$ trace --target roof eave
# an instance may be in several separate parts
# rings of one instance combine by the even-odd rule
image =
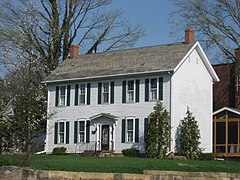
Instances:
[[[166,70],[150,71],[138,72],[130,73],[118,74],[110,75],[94,76],[79,78],[62,79],[56,80],[48,80],[40,82],[43,83],[47,84],[63,82],[70,81],[87,80],[98,79],[112,77],[119,77],[133,75],[138,75],[147,74],[158,73],[171,72],[175,70],[173,69],[166,69]]]

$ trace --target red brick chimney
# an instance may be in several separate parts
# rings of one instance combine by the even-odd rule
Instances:
[[[79,46],[77,45],[71,45],[70,50],[70,58],[74,58],[79,55]]]
[[[185,32],[185,43],[187,44],[194,43],[194,30],[188,29],[186,29]]]

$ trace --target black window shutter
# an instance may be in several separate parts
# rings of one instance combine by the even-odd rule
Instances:
[[[149,79],[145,79],[145,102],[148,102],[149,100]]]
[[[113,104],[114,104],[114,81],[111,81],[110,88],[110,92],[111,90],[110,95],[110,103]]]
[[[122,81],[122,103],[126,103],[126,81]]]
[[[87,83],[87,105],[90,105],[90,101],[91,93],[90,95],[91,91],[91,83]]]
[[[78,135],[78,121],[74,121],[74,143],[77,143]]]
[[[135,142],[139,142],[139,119],[135,119]]]
[[[54,135],[54,144],[58,144],[58,124],[59,123],[55,122]]]
[[[144,137],[146,137],[148,129],[148,118],[144,118]]]
[[[70,95],[71,85],[67,85],[67,106],[70,106]]]
[[[135,96],[136,94],[135,101],[135,102],[139,102],[139,90],[140,86],[139,88],[140,84],[140,80],[136,80],[136,91]]]
[[[122,134],[121,138],[122,136],[121,143],[125,143],[125,126],[126,120],[124,119],[122,119]]]
[[[66,144],[69,144],[69,122],[66,122]]]
[[[101,104],[101,99],[102,87],[102,83],[100,81],[98,84],[98,104]]]
[[[55,106],[58,106],[59,104],[59,86],[56,86],[56,90],[55,94],[56,92],[55,99]]]
[[[78,104],[78,96],[79,92],[78,94],[79,89],[79,85],[77,83],[75,86],[75,106],[79,105]]]
[[[163,100],[163,79],[161,76],[159,79],[159,100]]]
[[[86,121],[86,143],[90,143],[90,121],[88,121],[90,120]]]

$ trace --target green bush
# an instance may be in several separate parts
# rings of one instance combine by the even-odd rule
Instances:
[[[198,156],[198,158],[196,159],[201,160],[214,160],[215,156],[214,158],[214,154],[210,153],[199,153]]]
[[[66,150],[68,150],[64,147],[57,147],[53,149],[52,154],[55,155],[62,155],[66,154]]]
[[[129,157],[138,157],[139,155],[139,150],[135,148],[130,148],[128,149],[123,149],[122,152],[123,155]]]

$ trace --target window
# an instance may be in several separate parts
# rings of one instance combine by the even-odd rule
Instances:
[[[133,127],[133,119],[127,119],[127,142],[133,142],[133,130],[134,132]]]
[[[80,104],[85,104],[86,100],[84,99],[86,99],[86,95],[84,94],[86,94],[86,90],[84,89],[86,89],[86,85],[84,84],[80,84],[80,88],[79,91],[80,89],[79,94],[79,104],[82,105]]]
[[[114,81],[110,81],[112,82],[98,82],[98,98],[97,103],[100,104],[114,104],[114,83],[115,85]]]
[[[66,121],[65,120],[61,121],[55,122],[54,133],[54,144],[69,144],[69,121]]]
[[[139,119],[134,117],[130,117],[128,118],[122,119],[122,130],[121,139],[121,143],[126,143],[124,142],[132,143],[134,142],[135,143],[139,142]]]
[[[157,78],[152,78],[154,79],[150,79],[150,100],[157,100]]]
[[[134,102],[134,81],[132,80],[130,81],[128,81],[127,88],[127,102]]]
[[[64,106],[70,106],[70,98],[71,92],[70,94],[71,89],[71,85],[66,85],[68,86],[56,86],[55,97],[55,106],[59,107]]]
[[[85,121],[79,121],[79,142],[85,142]]]
[[[65,130],[65,126],[64,122],[59,122],[59,133],[58,131],[59,137],[59,143],[64,143],[65,142],[64,139]]]
[[[145,102],[160,100],[163,100],[163,79],[164,78],[161,77],[157,78],[145,79]]]
[[[66,99],[66,87],[65,86],[61,86],[60,89],[60,106],[65,106],[66,104],[65,105]]]
[[[109,103],[109,82],[104,82],[103,85],[103,94],[102,92],[103,99],[103,103]]]

